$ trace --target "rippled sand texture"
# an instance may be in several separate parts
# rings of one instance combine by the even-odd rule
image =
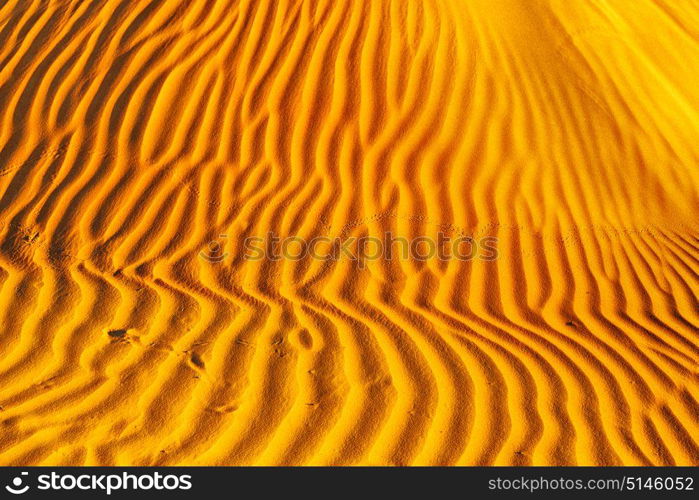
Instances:
[[[0,464],[699,464],[699,2],[688,0],[476,0],[366,1],[8,0],[0,8]],[[498,237],[497,261],[379,260],[362,269],[351,260],[251,262],[242,259],[242,238],[274,232],[281,236],[435,235],[441,230],[453,235]],[[226,259],[212,264],[198,255],[219,239]]]

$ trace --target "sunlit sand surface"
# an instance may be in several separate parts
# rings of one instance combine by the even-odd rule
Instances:
[[[364,465],[486,464],[507,465],[698,465],[699,457],[699,2],[664,0],[330,0],[326,1],[202,0],[6,0],[0,4],[0,465],[98,465],[261,464]],[[497,260],[245,260],[243,240],[273,233],[282,237],[436,236],[440,230],[454,237],[497,238]]]

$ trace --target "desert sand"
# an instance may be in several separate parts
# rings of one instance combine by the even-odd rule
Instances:
[[[698,465],[699,454],[699,2],[663,0],[279,0],[6,0],[0,4],[0,465]],[[410,239],[446,235],[498,241],[496,259],[248,260],[242,243],[250,237],[379,237],[386,233]]]

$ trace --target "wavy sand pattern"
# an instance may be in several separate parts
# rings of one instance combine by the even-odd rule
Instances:
[[[0,464],[699,464],[699,2],[662,0],[315,0],[7,0],[0,7]],[[242,239],[274,232],[282,236],[434,235],[438,232],[498,237],[498,260],[376,260],[362,269],[353,261],[247,261],[242,258]],[[223,233],[226,260],[214,264],[199,257]]]

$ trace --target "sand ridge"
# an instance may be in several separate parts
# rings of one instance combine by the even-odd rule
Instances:
[[[0,13],[0,464],[197,465],[236,464],[390,465],[425,464],[604,465],[699,464],[699,225],[695,216],[699,201],[699,3],[694,1],[439,0],[403,1],[7,0]],[[498,238],[496,260],[378,259],[370,262],[244,259],[243,240],[272,233],[285,237],[436,236],[440,230],[454,236]]]

